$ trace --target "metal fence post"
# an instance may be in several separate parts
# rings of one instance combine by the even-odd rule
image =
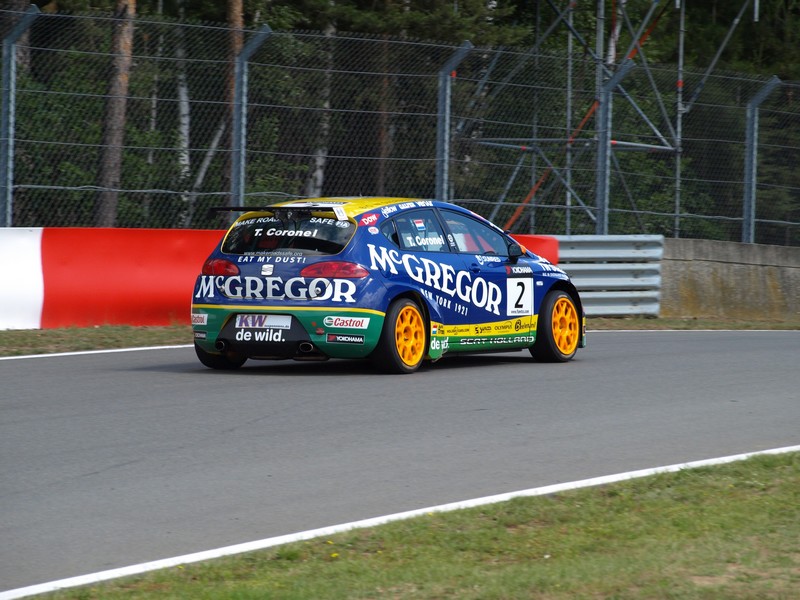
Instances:
[[[248,82],[248,63],[251,57],[273,31],[268,25],[264,25],[245,43],[235,62],[234,103],[233,109],[232,138],[231,196],[233,206],[244,206],[245,173],[246,161],[247,106]]]
[[[16,43],[29,27],[40,12],[39,8],[35,5],[31,5],[16,25],[4,39],[2,43],[2,95],[0,111],[0,199],[3,209],[0,213],[0,227],[10,227],[13,223],[13,179],[16,79]]]
[[[610,187],[609,178],[611,143],[611,131],[612,113],[611,108],[612,92],[632,69],[636,65],[633,61],[626,59],[619,67],[617,71],[607,82],[603,84],[600,93],[598,113],[598,139],[596,187],[596,204],[597,210],[596,235],[608,235],[608,230],[609,191]]]
[[[452,73],[474,46],[471,42],[466,40],[442,68],[438,75],[438,109],[436,159],[436,175],[435,198],[442,201],[448,201],[449,158],[450,132]]]
[[[747,104],[746,113],[746,139],[743,210],[742,243],[754,243],[755,231],[756,184],[758,137],[758,115],[759,107],[773,90],[783,82],[776,76],[772,77],[755,95]]]

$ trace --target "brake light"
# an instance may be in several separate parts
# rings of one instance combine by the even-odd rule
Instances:
[[[230,261],[225,259],[215,258],[210,258],[204,262],[202,269],[202,275],[238,275],[240,271],[237,265]]]
[[[340,261],[326,261],[312,264],[305,267],[301,270],[301,276],[306,277],[341,278],[363,278],[369,276],[369,271],[363,267],[355,263]]]

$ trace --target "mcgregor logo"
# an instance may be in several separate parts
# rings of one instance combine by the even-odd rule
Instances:
[[[473,277],[469,271],[456,271],[452,265],[438,263],[424,257],[418,257],[412,254],[367,244],[371,262],[370,269],[388,271],[396,275],[399,267],[413,280],[426,287],[430,287],[451,297],[457,297],[464,302],[498,315],[500,314],[499,307],[502,300],[502,292],[499,286],[478,276]]]
[[[352,280],[340,279],[316,278],[308,280],[303,277],[295,277],[284,281],[281,277],[231,276],[232,277],[203,275],[198,280],[196,287],[195,298],[215,299],[217,294],[230,299],[293,300],[305,300],[355,303],[356,284]]]

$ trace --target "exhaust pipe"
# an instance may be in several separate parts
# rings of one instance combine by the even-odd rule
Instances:
[[[310,342],[301,342],[298,349],[302,353],[309,353],[314,351],[315,350],[314,345]]]
[[[226,341],[224,340],[217,340],[214,345],[215,349],[219,350],[217,351],[223,352],[227,350],[228,345]]]

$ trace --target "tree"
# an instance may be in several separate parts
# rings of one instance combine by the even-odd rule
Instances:
[[[320,100],[322,109],[317,130],[317,138],[309,174],[306,180],[305,195],[309,197],[314,197],[322,195],[329,149],[331,126],[331,91],[332,73],[334,66],[332,43],[327,43],[324,51],[325,70],[322,74],[323,81],[320,92]],[[324,31],[326,42],[336,34],[335,24],[329,23]]]
[[[102,143],[103,151],[99,172],[98,183],[101,190],[98,197],[97,216],[97,225],[103,227],[113,227],[116,221],[118,200],[118,193],[122,167],[122,153],[126,120],[126,111],[132,56],[134,21],[136,10],[136,0],[117,0],[114,27],[112,40],[113,66],[107,99]]]
[[[242,0],[227,0],[227,23],[229,30],[229,50],[228,61],[227,94],[229,113],[228,122],[232,124],[235,95],[235,67],[236,61],[243,48],[243,7]],[[240,175],[232,172],[233,165],[229,153],[225,173],[227,181],[227,189],[231,189],[231,181]],[[233,149],[233,127],[228,127],[229,135],[228,148]]]
[[[31,4],[26,0],[6,0],[0,7],[11,12],[0,14],[0,39],[3,39],[13,28]],[[24,32],[17,45],[17,64],[21,71],[28,71],[30,64],[30,50],[28,46],[29,32]]]

